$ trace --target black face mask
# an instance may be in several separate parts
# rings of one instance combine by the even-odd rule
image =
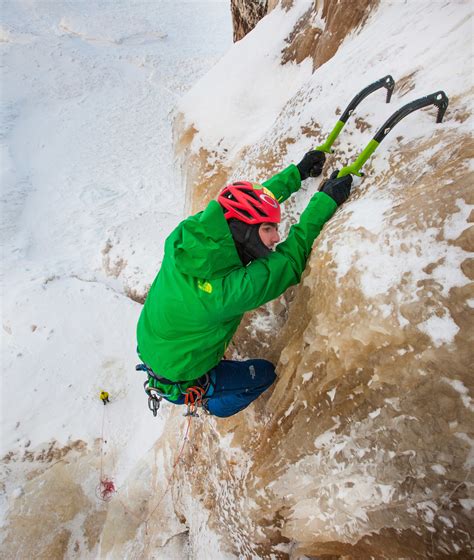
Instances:
[[[233,218],[227,221],[236,246],[236,248],[243,265],[246,266],[255,259],[267,256],[271,251],[262,241],[258,232],[261,224],[257,224],[251,225]]]

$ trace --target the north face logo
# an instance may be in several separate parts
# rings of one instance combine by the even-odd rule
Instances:
[[[197,284],[199,289],[207,293],[212,293],[213,289],[212,285],[207,281],[203,280],[198,280]]]

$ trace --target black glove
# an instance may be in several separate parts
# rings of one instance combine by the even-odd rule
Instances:
[[[326,157],[325,153],[320,151],[312,150],[307,152],[301,161],[297,165],[302,181],[310,177],[316,177],[321,174]]]
[[[327,180],[320,186],[319,191],[325,193],[333,199],[337,204],[339,206],[345,202],[349,197],[353,178],[350,174],[343,177],[337,178],[339,170],[335,170],[331,175],[329,179]]]

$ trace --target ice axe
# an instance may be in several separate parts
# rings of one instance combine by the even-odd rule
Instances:
[[[313,149],[328,153],[332,153],[331,147],[339,135],[354,110],[361,102],[364,99],[373,92],[383,87],[387,89],[386,99],[386,103],[389,103],[394,89],[395,83],[391,75],[387,75],[369,85],[359,92],[351,101],[344,111],[332,130],[324,143]]]
[[[358,176],[362,176],[360,170],[367,160],[374,152],[382,141],[398,122],[411,113],[422,108],[432,105],[435,105],[438,109],[436,122],[441,123],[448,106],[449,100],[444,91],[439,91],[415,100],[405,105],[388,118],[388,119],[380,128],[364,149],[353,163],[341,169],[336,177],[343,177],[350,174]]]

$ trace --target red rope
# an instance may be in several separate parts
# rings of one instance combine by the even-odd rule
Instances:
[[[112,479],[104,474],[103,468],[104,450],[104,430],[106,410],[105,411],[106,406],[104,406],[102,421],[101,434],[100,462],[100,474],[99,483],[96,488],[96,496],[103,501],[109,502],[116,491],[115,485]]]
[[[101,441],[100,454],[101,458],[100,465],[100,480],[102,479],[103,475],[103,456],[104,452],[103,451],[104,437],[104,433],[105,413],[105,405],[104,407],[102,419],[101,434]]]
[[[165,490],[162,495],[153,509],[148,515],[144,522],[145,526],[145,534],[149,535],[148,534],[148,523],[151,518],[155,512],[162,503],[168,492],[171,486],[171,482],[174,475],[176,471],[176,468],[180,460],[184,450],[186,443],[189,438],[191,423],[193,416],[189,415],[181,447],[172,467],[172,470],[167,480]]]
[[[171,472],[167,480],[165,490],[157,503],[145,520],[145,534],[148,534],[148,523],[155,512],[162,503],[168,492],[171,486],[171,482],[176,471],[176,468],[182,456],[186,443],[190,438],[192,417],[196,415],[196,410],[198,406],[202,405],[202,399],[206,390],[198,386],[190,387],[186,390],[184,404],[188,407],[187,416],[188,419],[180,450],[173,464]]]
[[[115,485],[113,481],[107,477],[103,477],[96,488],[96,496],[103,501],[107,502],[111,500],[113,495],[116,491]]]
[[[205,389],[199,386],[194,386],[188,388],[185,393],[185,399],[184,403],[187,407],[187,415],[196,416],[197,406],[202,406],[202,399],[206,391]]]
[[[176,471],[176,469],[185,449],[186,443],[190,438],[192,417],[196,414],[196,410],[198,406],[202,405],[202,400],[205,390],[200,387],[189,387],[185,394],[185,405],[188,407],[186,427],[180,449],[174,461],[171,472],[166,481],[166,486],[163,493],[154,507],[144,521],[145,527],[145,534],[148,534],[148,522],[162,503],[171,488],[171,483]],[[105,416],[106,412],[104,407],[101,432],[101,447],[100,452],[101,456],[100,469],[100,480],[96,490],[96,494],[99,499],[109,502],[117,490],[112,479],[104,475],[103,471],[104,447],[104,432]],[[126,513],[129,513],[138,519],[142,519],[135,514],[126,506],[119,496],[118,501],[120,502]]]

